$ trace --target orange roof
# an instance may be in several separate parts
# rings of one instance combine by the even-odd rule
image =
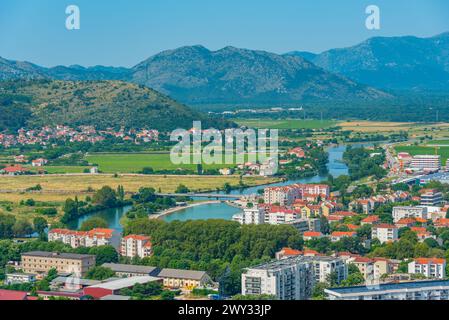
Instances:
[[[371,223],[379,221],[379,216],[373,215],[374,216],[370,216],[362,220],[363,223]]]
[[[418,217],[414,219],[416,220],[416,221],[421,223],[425,223],[429,221],[428,220],[423,218]]]
[[[366,257],[358,256],[353,260],[353,262],[358,263],[371,263],[374,261],[371,259]]]
[[[25,168],[19,165],[11,165],[13,166],[6,167],[3,169],[2,170],[8,173],[12,173],[21,172],[25,171]]]
[[[302,251],[297,250],[289,248],[283,248],[281,251],[282,254],[288,256],[296,256],[304,254],[302,252]]]
[[[356,230],[360,228],[361,227],[353,224],[346,224],[347,227],[351,230]]]
[[[435,258],[418,258],[414,260],[417,264],[442,264],[446,263],[446,261],[445,259]]]
[[[373,228],[380,229],[378,228],[383,229],[396,229],[398,228],[394,225],[388,224],[377,224],[379,225],[374,225]]]
[[[309,232],[304,232],[303,236],[306,237],[321,237],[323,234],[320,232],[315,232],[307,231]]]
[[[150,237],[141,235],[129,235],[125,237],[122,238],[126,240],[131,239],[138,241],[140,240],[141,241],[150,240]]]
[[[416,219],[412,218],[403,218],[399,220],[396,224],[412,224],[416,223]]]
[[[339,212],[335,212],[334,215],[338,216],[342,216],[347,217],[356,216],[356,213],[347,211],[337,211]]]
[[[332,237],[352,237],[356,235],[356,232],[342,232],[336,231],[331,234]]]
[[[426,232],[426,228],[422,227],[411,227],[411,231],[418,233],[424,233]]]

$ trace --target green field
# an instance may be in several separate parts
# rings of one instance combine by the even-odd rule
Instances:
[[[436,140],[430,141],[426,144],[431,145],[436,145],[449,146],[449,140],[445,139],[447,140]]]
[[[297,120],[299,119],[291,120],[254,120],[238,119],[233,121],[242,126],[246,126],[251,128],[270,129],[282,129],[286,130],[291,129],[319,129],[328,128],[336,125],[339,122],[327,120]]]
[[[146,167],[150,167],[156,170],[169,170],[184,169],[197,170],[197,164],[187,165],[183,165],[173,164],[170,158],[170,154],[166,153],[162,154],[156,153],[148,154],[95,154],[89,155],[85,158],[92,164],[97,164],[101,172],[108,173],[135,173],[139,172]],[[219,164],[209,165],[203,164],[203,169],[217,169],[235,167],[235,165],[223,164]]]
[[[436,149],[435,151],[435,147],[427,146],[398,146],[396,147],[395,148],[396,152],[407,152],[413,156],[416,155],[435,155]],[[443,165],[446,164],[447,159],[449,159],[449,147],[438,147],[437,150],[439,156],[440,154]]]

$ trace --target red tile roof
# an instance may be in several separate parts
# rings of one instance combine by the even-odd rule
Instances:
[[[26,300],[27,298],[27,292],[18,291],[8,290],[1,290],[0,288],[0,301],[5,301],[22,300]]]
[[[445,259],[435,258],[418,258],[414,260],[417,264],[443,264],[447,261]]]
[[[320,232],[315,232],[307,231],[309,232],[304,232],[303,236],[306,237],[321,237],[323,234]]]

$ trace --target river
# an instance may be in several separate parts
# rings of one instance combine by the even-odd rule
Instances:
[[[218,219],[231,220],[232,216],[241,212],[241,209],[230,206],[224,203],[218,203],[214,204],[210,204],[188,208],[163,217],[165,221],[169,222],[177,220],[183,221],[192,220],[197,220]],[[123,228],[120,223],[121,217],[132,208],[129,206],[124,208],[106,210],[82,217],[72,223],[70,227],[75,229],[79,228],[84,221],[92,217],[100,217],[104,219],[108,222],[110,228],[121,232]],[[329,155],[328,170],[331,175],[335,177],[348,174],[348,168],[342,161],[343,154],[346,149],[346,145],[341,145],[328,148]],[[323,176],[317,176],[295,180],[291,180],[284,182],[271,185],[272,186],[281,186],[296,183],[318,183],[327,179],[327,175]],[[242,189],[244,190],[233,190],[231,194],[254,194],[267,186],[258,186]]]

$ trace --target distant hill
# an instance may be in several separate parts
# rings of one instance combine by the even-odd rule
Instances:
[[[355,46],[347,48],[330,50],[315,56],[310,61],[330,72],[341,74],[358,82],[383,89],[424,91],[429,90],[449,92],[449,32],[434,37],[426,38],[419,38],[410,36],[400,37],[380,37],[372,38]]]
[[[0,87],[0,130],[17,128],[25,125],[32,126],[67,124],[72,126],[91,125],[101,128],[125,126],[127,128],[152,128],[164,131],[170,131],[177,128],[191,129],[194,120],[201,120],[205,128],[214,127],[220,129],[234,125],[232,123],[219,120],[212,119],[185,106],[158,92],[146,87],[119,81],[85,81],[81,82],[63,81],[37,80],[33,81],[5,82]]]
[[[195,104],[220,103],[286,103],[315,100],[352,99],[372,99],[383,98],[388,95],[378,90],[364,86],[340,76],[335,75],[325,71],[300,57],[277,55],[273,53],[227,47],[217,51],[211,51],[201,46],[191,46],[163,52],[152,57],[133,68],[131,81],[142,84],[156,89],[186,103]]]
[[[293,52],[286,53],[285,56],[295,56],[303,58],[309,61],[313,61],[317,56],[317,54],[311,52],[303,51],[291,51]]]

